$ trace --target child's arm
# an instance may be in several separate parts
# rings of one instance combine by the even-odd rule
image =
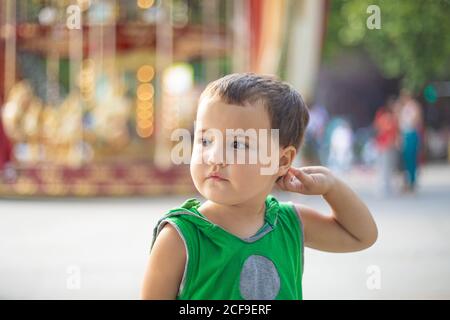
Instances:
[[[288,172],[278,184],[283,190],[312,195],[322,195],[332,209],[332,216],[326,216],[313,209],[299,204],[295,204],[299,216],[303,224],[305,246],[320,250],[334,252],[349,252],[363,250],[373,245],[378,237],[377,227],[368,208],[352,190],[342,181],[333,175],[330,170],[324,167],[306,167],[301,169],[290,168]]]
[[[183,241],[174,227],[167,223],[160,232],[154,244],[149,257],[145,274],[141,290],[141,299],[149,299],[164,300],[175,299],[181,282],[185,266],[186,256],[185,247]]]

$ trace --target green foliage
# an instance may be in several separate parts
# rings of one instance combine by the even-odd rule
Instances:
[[[363,50],[369,54],[387,78],[401,77],[403,87],[418,94],[428,82],[448,78],[450,74],[450,0],[332,0],[329,15],[327,35],[324,51],[324,61],[330,61],[333,57],[350,49],[358,48]],[[373,13],[366,10],[371,5],[376,5],[380,7],[381,29],[369,29],[366,22]]]

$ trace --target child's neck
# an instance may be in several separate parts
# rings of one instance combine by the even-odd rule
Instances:
[[[232,205],[220,204],[210,200],[208,200],[197,209],[207,218],[207,219],[233,234],[241,238],[245,238],[253,236],[264,224],[266,206],[265,205],[265,200],[267,195],[263,194],[239,204]]]

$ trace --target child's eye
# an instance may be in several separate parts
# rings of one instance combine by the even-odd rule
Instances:
[[[236,149],[247,149],[248,147],[249,146],[245,143],[237,141],[234,141],[233,144],[233,148]]]
[[[203,144],[201,145],[203,146],[207,146],[212,142],[208,139],[204,138],[199,138],[199,143]]]

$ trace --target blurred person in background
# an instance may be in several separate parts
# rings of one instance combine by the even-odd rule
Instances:
[[[409,92],[403,91],[401,94],[399,101],[399,111],[398,109],[399,124],[401,135],[401,155],[405,177],[404,192],[414,192],[416,188],[417,174],[418,159],[420,148],[420,131],[422,127],[422,117],[419,103],[413,98]]]
[[[375,116],[374,125],[375,131],[376,129],[375,143],[378,153],[378,162],[379,182],[381,195],[386,196],[391,194],[393,190],[392,187],[392,183],[395,171],[395,167],[397,154],[397,143],[399,134],[398,123],[395,115],[393,111],[395,101],[391,97],[384,106],[378,110]]]
[[[331,121],[330,125],[332,129],[329,140],[328,166],[338,173],[343,173],[350,170],[351,166],[353,162],[353,132],[348,121],[342,118],[336,118]]]
[[[311,108],[310,113],[310,120],[308,126],[306,130],[305,139],[305,147],[309,148],[309,154],[311,164],[323,164],[321,152],[325,129],[329,119],[329,115],[327,109],[322,105],[316,104]]]

